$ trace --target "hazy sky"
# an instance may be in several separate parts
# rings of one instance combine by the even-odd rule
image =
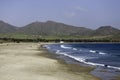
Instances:
[[[0,20],[2,20],[16,26],[23,26],[32,22],[37,21],[43,22],[49,20],[51,20],[68,24],[78,26],[86,27],[91,28],[96,28],[105,25],[110,25],[117,28],[120,28],[120,0],[0,0]]]

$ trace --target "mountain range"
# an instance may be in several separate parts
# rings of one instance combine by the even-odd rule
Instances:
[[[3,21],[0,21],[0,32],[1,34],[8,33],[14,33],[21,34],[34,35],[49,36],[59,36],[63,35],[70,36],[111,36],[118,35],[120,34],[120,30],[111,26],[102,26],[95,30],[83,27],[81,27],[69,25],[62,23],[52,21],[42,22],[33,22],[25,26],[21,27],[17,27],[7,23]]]

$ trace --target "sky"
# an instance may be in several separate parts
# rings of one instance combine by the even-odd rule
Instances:
[[[24,26],[32,22],[38,21],[41,22],[45,22],[49,20],[50,20],[63,23],[80,27],[85,27],[93,29],[95,29],[101,26],[109,26],[109,25],[120,29],[120,0],[0,0],[0,20],[4,21],[10,24],[20,27]]]

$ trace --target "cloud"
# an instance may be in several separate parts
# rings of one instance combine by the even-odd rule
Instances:
[[[67,18],[73,18],[82,14],[84,14],[84,12],[88,12],[88,10],[82,7],[78,6],[75,6],[70,9],[67,10],[69,11],[65,11],[64,16]]]
[[[74,9],[81,12],[88,12],[88,10],[82,7],[78,6],[77,5]]]
[[[72,18],[76,16],[76,13],[74,12],[66,12],[65,11],[64,16],[68,18]]]

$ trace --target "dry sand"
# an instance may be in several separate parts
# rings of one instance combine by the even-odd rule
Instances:
[[[58,60],[47,57],[43,54],[50,54],[45,52],[48,52],[43,49],[40,49],[39,51],[38,47],[41,46],[37,43],[2,43],[4,44],[0,44],[0,80],[100,80],[89,74],[89,71],[92,69],[77,66],[70,64],[69,65],[64,63],[62,63],[59,61]]]

